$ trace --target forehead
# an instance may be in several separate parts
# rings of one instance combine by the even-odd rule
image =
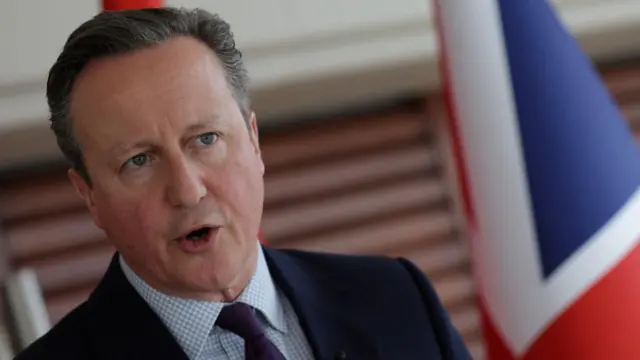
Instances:
[[[237,105],[227,85],[224,71],[213,52],[198,40],[188,37],[178,37],[159,45],[130,53],[106,58],[91,62],[77,79],[71,95],[70,111],[80,143],[89,142],[96,145],[129,136],[135,136],[142,132],[150,133],[160,126],[168,126],[176,128],[187,127],[193,122],[201,121],[203,117],[222,116],[229,112],[238,113]]]

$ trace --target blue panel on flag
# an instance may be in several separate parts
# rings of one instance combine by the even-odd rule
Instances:
[[[565,260],[611,219],[615,212],[620,209],[640,185],[640,157],[635,140],[590,62],[573,39],[557,20],[548,4],[542,0],[500,0],[500,9],[521,134],[539,245],[542,266],[547,277]]]

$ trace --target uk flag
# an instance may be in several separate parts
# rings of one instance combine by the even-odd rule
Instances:
[[[542,360],[571,359],[640,359],[640,153],[634,137],[592,65],[545,0],[443,0],[436,3],[443,76],[447,90],[452,132],[458,151],[459,172],[471,236],[474,270],[478,286],[488,358],[493,360],[512,359]]]

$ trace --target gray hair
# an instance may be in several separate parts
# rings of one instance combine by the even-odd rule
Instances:
[[[250,119],[250,103],[248,91],[249,78],[242,60],[242,53],[237,49],[229,24],[216,15],[200,9],[191,10],[171,8],[150,8],[148,9],[102,12],[79,26],[68,38],[60,55],[50,70],[47,83],[47,97],[50,114],[51,128],[55,134],[59,148],[75,170],[91,185],[91,182],[79,143],[76,138],[69,111],[70,95],[76,78],[92,60],[130,52],[160,44],[176,36],[190,36],[199,40],[208,46],[216,55],[225,71],[227,83],[246,121]]]

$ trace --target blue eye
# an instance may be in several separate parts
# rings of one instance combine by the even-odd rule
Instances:
[[[141,153],[143,154],[138,154],[130,158],[125,164],[125,166],[128,165],[136,167],[140,167],[144,165],[148,162],[149,158],[147,154]]]
[[[199,135],[198,135],[197,139],[202,145],[207,146],[212,145],[218,138],[218,134],[211,132],[203,134]]]

